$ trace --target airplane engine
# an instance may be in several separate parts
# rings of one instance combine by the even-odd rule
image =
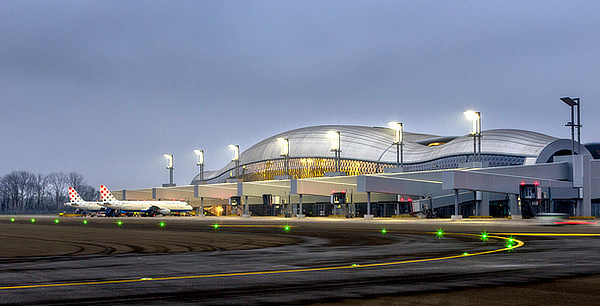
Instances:
[[[172,212],[168,209],[164,208],[162,209],[160,209],[160,213],[163,215],[168,215]]]

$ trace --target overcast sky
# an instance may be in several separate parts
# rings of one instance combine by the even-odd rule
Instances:
[[[563,96],[582,97],[582,143],[600,142],[600,1],[226,1],[4,1],[0,2],[0,176],[19,169],[37,173],[74,172],[82,174],[91,186],[106,184],[110,189],[148,188],[169,182],[164,153],[174,154],[176,184],[186,186],[197,172],[195,149],[205,150],[207,171],[220,169],[233,157],[228,143],[240,144],[242,151],[260,140],[288,130],[312,125],[337,124],[384,126],[390,121],[402,121],[406,131],[442,135],[466,135],[471,127],[462,112],[470,108],[482,112],[483,129],[509,128],[530,130],[562,138],[570,138],[570,129],[564,126],[570,119],[569,108],[558,99]]]

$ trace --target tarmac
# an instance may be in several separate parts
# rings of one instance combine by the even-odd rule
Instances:
[[[249,305],[277,304],[352,305],[481,305],[600,304],[600,227],[596,225],[542,226],[531,221],[493,220],[452,220],[310,218],[168,217],[146,218],[60,218],[52,216],[0,216],[0,304],[107,304],[188,303],[214,305],[230,304]],[[512,247],[506,247],[506,242],[514,238]],[[489,241],[482,238],[483,232],[490,235]]]

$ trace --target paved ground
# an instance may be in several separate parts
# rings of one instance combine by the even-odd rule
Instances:
[[[84,303],[113,304],[184,303],[221,304],[258,304],[339,303],[355,305],[372,304],[502,304],[579,303],[593,304],[600,300],[597,278],[581,278],[587,275],[600,275],[600,226],[542,227],[526,222],[500,220],[492,221],[404,220],[288,219],[266,218],[115,218],[89,219],[86,225],[81,218],[60,218],[58,224],[51,218],[37,217],[35,222],[20,216],[14,221],[0,216],[0,303],[39,304],[78,304]],[[440,237],[436,235],[438,228],[445,232]],[[489,235],[487,240],[480,235],[485,232]]]
[[[382,297],[367,299],[346,299],[338,302],[311,304],[313,305],[330,306],[345,305],[349,306],[370,305],[485,305],[594,305],[600,304],[600,276],[589,276],[560,279],[547,282],[515,286],[497,286],[485,288],[466,289],[446,292],[424,293]]]

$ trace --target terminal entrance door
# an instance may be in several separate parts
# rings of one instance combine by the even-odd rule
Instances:
[[[503,200],[501,201],[490,201],[489,209],[490,215],[491,216],[495,218],[504,218],[508,216],[509,216],[509,204],[508,200]]]

